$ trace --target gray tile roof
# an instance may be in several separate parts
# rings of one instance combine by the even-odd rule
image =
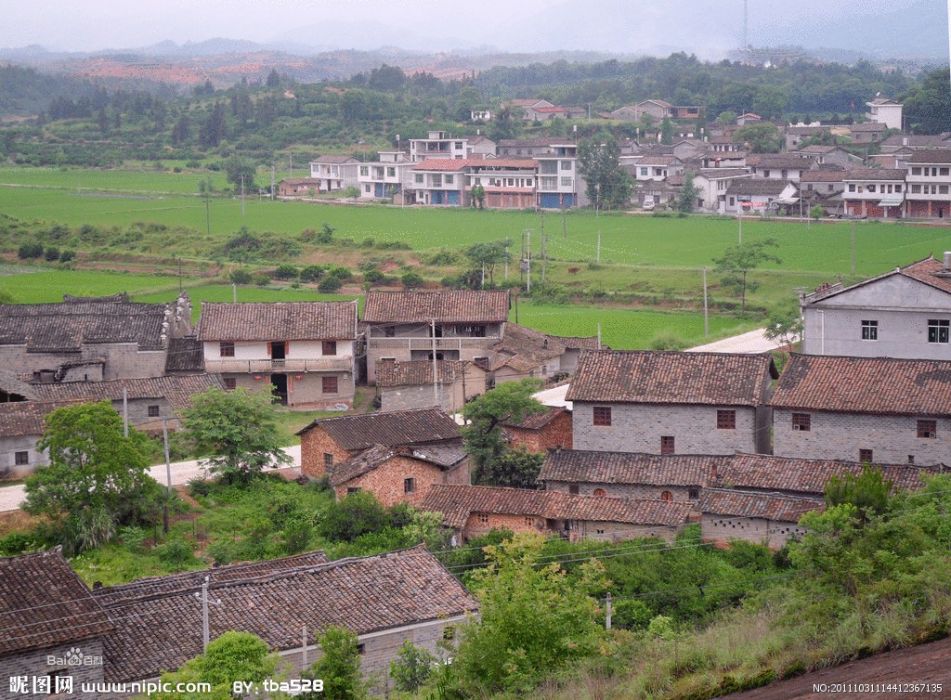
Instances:
[[[728,489],[713,489],[707,488],[701,493],[697,508],[705,515],[764,519],[776,522],[798,523],[799,519],[807,512],[823,509],[824,505],[822,499],[816,498],[756,492],[750,492]]]
[[[378,360],[376,364],[376,383],[378,387],[385,388],[433,384],[433,362],[429,360],[398,361],[392,360]],[[436,360],[437,372],[440,384],[450,384],[461,379],[467,368],[471,363],[467,361]]]
[[[420,323],[424,322],[499,323],[506,321],[509,309],[509,291],[440,290],[436,291],[416,291],[394,292],[370,291],[367,295],[363,319],[367,323]]]
[[[193,395],[213,387],[224,388],[219,374],[194,374],[191,375],[125,379],[99,382],[78,382],[33,384],[33,389],[38,399],[49,401],[122,401],[124,388],[129,399],[152,398],[166,398],[176,411],[188,406]]]
[[[376,444],[388,446],[413,445],[458,440],[461,436],[459,427],[449,415],[436,408],[429,408],[420,410],[374,413],[315,420],[300,430],[298,436],[316,428],[322,429],[344,449],[349,451],[364,450]]]
[[[356,337],[357,315],[357,302],[314,302],[224,303],[202,303],[198,334],[200,341],[271,341],[336,340],[352,339]]]
[[[638,485],[675,486],[700,487],[706,485],[723,465],[729,463],[732,458],[728,456],[686,455],[653,455],[649,454],[578,450],[558,450],[548,454],[538,477],[540,481]]]
[[[165,368],[166,372],[204,372],[204,364],[203,347],[200,340],[194,336],[179,338],[170,338],[169,342]]]
[[[449,469],[458,465],[467,457],[461,440],[428,445],[408,446],[393,446],[375,445],[349,460],[333,466],[330,473],[330,485],[337,487],[378,468],[394,457],[406,457],[431,464],[442,469]]]
[[[771,196],[778,197],[786,187],[788,183],[786,180],[778,179],[768,179],[738,178],[731,181],[726,192],[727,195],[748,196]]]

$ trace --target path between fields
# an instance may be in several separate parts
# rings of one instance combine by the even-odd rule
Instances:
[[[776,682],[758,689],[725,696],[729,700],[796,700],[808,698],[858,698],[862,697],[885,698],[930,698],[934,699],[951,695],[951,638],[939,641],[876,655],[787,680]],[[834,692],[834,683],[862,683],[885,684],[886,692]],[[910,684],[919,683],[941,684],[943,690],[935,692],[907,692],[887,692],[888,684],[897,685],[904,683]]]
[[[780,346],[780,342],[767,339],[764,334],[765,329],[759,329],[689,349],[686,352],[715,352],[752,354],[766,352],[776,349]],[[544,390],[534,394],[535,398],[545,405],[571,408],[571,403],[565,399],[568,388],[568,383],[554,388]]]
[[[203,468],[197,460],[171,463],[171,480],[173,485],[179,485],[186,484],[191,480],[204,474]],[[0,488],[0,512],[13,511],[19,508],[25,497],[25,487],[21,484]],[[150,467],[150,475],[162,485],[167,484],[165,463]],[[299,445],[283,448],[291,459],[294,467],[299,469],[301,460],[301,453]]]

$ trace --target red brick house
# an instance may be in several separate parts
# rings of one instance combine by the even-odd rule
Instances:
[[[391,447],[376,445],[347,461],[334,466],[330,472],[330,483],[339,500],[350,493],[365,491],[372,493],[380,503],[387,507],[403,502],[417,507],[434,484],[469,484],[469,460],[459,441],[450,443],[415,447],[403,446]]]
[[[531,532],[562,536],[572,541],[587,539],[615,541],[644,537],[657,537],[672,541],[687,522],[692,510],[690,503],[589,497],[548,491],[498,487],[433,484],[420,509],[442,513],[444,525],[454,531],[454,541],[458,543],[485,534],[494,529],[506,529],[517,533]]]
[[[377,444],[388,447],[407,446],[415,447],[454,444],[462,445],[459,427],[450,416],[435,408],[420,410],[345,416],[337,418],[315,420],[297,432],[301,439],[301,455],[302,473],[310,478],[319,479],[329,472],[335,464],[348,461]]]
[[[519,423],[509,423],[502,426],[503,432],[507,440],[512,447],[520,447],[532,452],[544,453],[556,449],[572,449],[572,422],[571,411],[563,407],[551,407],[542,412],[529,415]]]

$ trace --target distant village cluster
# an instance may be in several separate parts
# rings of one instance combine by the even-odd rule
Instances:
[[[879,95],[867,103],[866,122],[838,125],[774,125],[782,139],[781,153],[754,153],[740,130],[745,126],[771,123],[754,113],[739,114],[734,123],[697,126],[704,118],[702,106],[676,106],[659,99],[650,99],[593,117],[622,122],[659,124],[669,119],[672,131],[671,144],[660,144],[657,129],[620,143],[620,164],[635,183],[631,205],[648,211],[678,200],[687,174],[696,189],[695,210],[726,215],[809,214],[818,206],[824,216],[943,219],[951,213],[951,134],[909,135],[903,132],[903,104]],[[351,189],[362,200],[433,206],[479,206],[504,209],[540,208],[561,209],[598,204],[589,200],[583,174],[578,168],[578,142],[570,137],[490,140],[479,131],[476,136],[455,136],[442,131],[431,131],[426,138],[398,141],[394,150],[379,152],[377,161],[363,162],[350,156],[323,156],[311,163],[311,177],[281,180],[277,193],[279,197],[298,198]],[[517,111],[525,121],[545,123],[555,119],[592,117],[582,108],[562,107],[540,99],[516,99],[502,105]],[[472,110],[471,121],[484,125],[497,116],[491,109]]]

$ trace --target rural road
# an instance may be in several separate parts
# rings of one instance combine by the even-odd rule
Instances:
[[[194,478],[202,475],[204,470],[199,461],[194,460],[171,463],[171,480],[173,485],[185,484]],[[25,490],[22,484],[0,488],[0,512],[17,510],[25,497]],[[150,467],[149,472],[152,477],[161,484],[166,484],[166,468],[164,463]],[[301,462],[301,451],[299,445],[284,448],[285,452],[291,457],[293,466],[299,467]]]
[[[764,338],[764,329],[759,329],[742,334],[689,349],[686,352],[712,352],[752,354],[765,352],[776,349],[781,343]],[[565,384],[553,388],[544,390],[534,394],[535,398],[547,406],[571,408],[571,402],[565,400],[569,384]]]

